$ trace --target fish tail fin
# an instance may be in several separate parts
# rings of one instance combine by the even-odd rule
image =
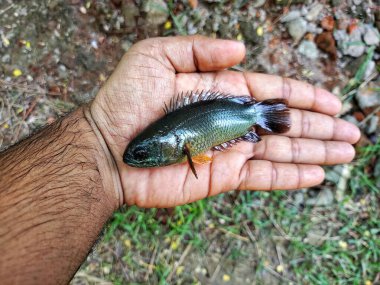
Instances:
[[[283,99],[269,99],[257,103],[253,105],[256,111],[257,117],[257,125],[263,129],[272,133],[284,133],[290,129],[290,112],[287,106],[287,100]]]

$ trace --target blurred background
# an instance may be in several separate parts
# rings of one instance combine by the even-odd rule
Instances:
[[[362,130],[362,138],[356,146],[359,155],[352,164],[326,168],[327,174],[323,186],[291,192],[232,192],[187,205],[170,209],[154,209],[148,210],[131,207],[120,209],[108,223],[101,238],[73,280],[72,284],[349,284],[380,284],[380,142],[379,138],[380,96],[380,9],[377,1],[350,0],[271,0],[201,1],[125,0],[99,1],[71,0],[0,0],[0,150],[5,148],[78,106],[92,99],[116,66],[121,57],[135,42],[149,37],[197,34],[243,41],[247,47],[247,58],[237,69],[270,73],[306,81],[330,90],[345,102],[339,116],[356,124]]]

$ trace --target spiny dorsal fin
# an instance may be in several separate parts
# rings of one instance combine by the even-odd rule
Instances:
[[[215,150],[219,151],[223,151],[228,148],[231,147],[241,141],[248,141],[254,143],[261,141],[261,137],[254,131],[251,131],[249,132],[243,136],[229,141],[213,147],[212,149]]]
[[[197,91],[189,91],[185,93],[183,92],[179,93],[178,95],[171,98],[168,105],[164,102],[164,110],[165,114],[167,114],[190,104],[202,101],[208,101],[220,99],[230,99],[242,104],[252,104],[256,102],[255,99],[248,95],[239,96],[235,96],[231,94],[227,94],[217,91],[207,90]]]

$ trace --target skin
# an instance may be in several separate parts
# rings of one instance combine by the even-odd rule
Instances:
[[[340,110],[341,104],[335,96],[326,91],[302,82],[270,75],[234,72],[225,69],[240,62],[245,56],[245,46],[239,42],[211,39],[197,36],[149,39],[135,44],[123,58],[115,71],[91,104],[83,107],[28,139],[0,154],[0,258],[0,279],[3,284],[63,284],[69,281],[88,253],[105,223],[115,209],[124,204],[146,207],[172,207],[221,193],[232,189],[249,190],[295,189],[314,186],[324,181],[324,173],[320,165],[326,165],[351,162],[355,154],[352,144],[359,140],[360,132],[354,125],[334,117]],[[197,166],[199,180],[195,179],[187,163],[160,168],[139,169],[125,165],[122,161],[122,155],[128,142],[148,125],[162,116],[162,105],[178,92],[198,89],[216,89],[239,95],[250,94],[260,101],[270,98],[286,98],[291,108],[292,127],[283,135],[264,136],[259,144],[241,143],[226,152],[208,152],[214,158],[211,164]]]

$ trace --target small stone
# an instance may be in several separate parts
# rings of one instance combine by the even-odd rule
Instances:
[[[79,11],[83,14],[87,14],[87,9],[83,6],[82,5],[79,9]]]
[[[122,45],[122,49],[126,52],[129,50],[132,45],[132,43],[130,41],[126,40],[124,42],[123,40],[121,47]]]
[[[124,22],[127,29],[133,29],[136,25],[136,17],[140,16],[139,15],[139,10],[137,6],[135,5],[134,1],[123,1],[122,4],[122,13],[124,18]]]
[[[297,42],[302,39],[302,38],[305,34],[307,31],[307,22],[302,18],[298,18],[294,20],[289,22],[288,25],[288,31],[289,33],[296,42]]]
[[[378,116],[374,115],[375,116],[372,116],[368,123],[368,125],[366,129],[366,133],[368,134],[372,134],[376,132],[376,131],[379,127],[379,121],[380,121]]]
[[[306,19],[309,21],[313,21],[317,19],[319,15],[322,11],[324,7],[325,6],[317,2],[311,9],[306,16]]]
[[[167,19],[169,14],[167,5],[165,1],[163,0],[147,0],[149,1],[144,1],[143,11],[146,12],[146,19],[148,24],[156,26],[165,23]]]
[[[380,158],[377,158],[377,160],[374,171],[374,177],[376,177],[376,186],[380,188]]]
[[[372,108],[380,106],[380,91],[377,89],[379,85],[378,84],[380,83],[376,83],[372,81],[366,86],[362,88],[360,88],[356,94],[356,99],[358,102],[359,106],[363,111],[367,108]]]
[[[349,55],[353,57],[359,57],[365,52],[366,48],[365,44],[362,42],[361,37],[361,29],[355,28],[349,35],[344,31],[334,31],[334,35],[338,42],[338,44],[342,51],[344,55]]]
[[[266,1],[267,0],[253,0],[255,1],[250,1],[250,5],[252,5],[252,7],[257,8],[258,8],[264,5]]]
[[[2,58],[1,61],[4,63],[10,63],[11,59],[10,55],[9,54],[5,54]]]
[[[365,29],[365,33],[363,37],[366,44],[369,45],[378,45],[380,41],[380,35],[378,30],[374,27],[373,26],[367,25]]]
[[[317,59],[319,55],[319,53],[317,47],[314,42],[306,40],[303,40],[300,44],[298,48],[299,53],[303,54],[306,57],[310,59]]]
[[[330,32],[324,32],[316,36],[315,43],[317,44],[318,48],[327,53],[328,53],[331,59],[334,60],[337,58],[337,52],[336,47],[335,40],[332,33]]]
[[[375,61],[372,60],[368,62],[365,73],[364,74],[364,80],[367,80],[373,73],[377,72],[376,69],[376,65]]]
[[[293,10],[281,17],[280,22],[289,22],[301,17],[301,11],[297,10]]]
[[[321,24],[322,28],[328,31],[332,31],[334,28],[335,22],[333,16],[327,16],[322,19]]]
[[[328,188],[324,188],[318,195],[316,198],[311,198],[306,201],[307,206],[308,205],[319,206],[327,206],[332,204],[334,200],[334,197],[332,191]]]

